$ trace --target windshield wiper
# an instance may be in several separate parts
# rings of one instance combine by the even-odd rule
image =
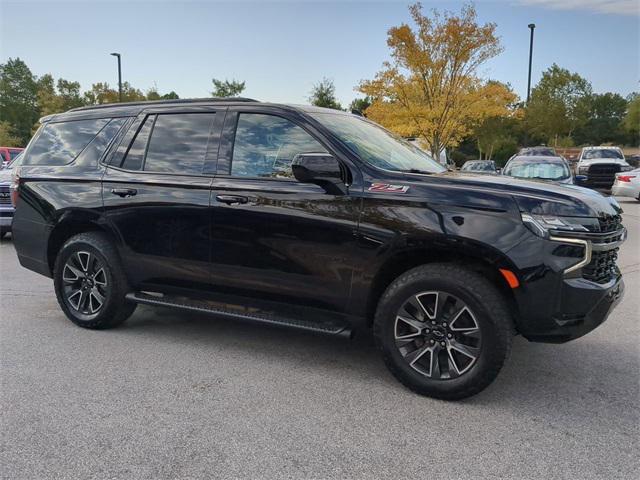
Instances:
[[[408,169],[400,170],[401,172],[406,173],[410,173],[423,174],[430,175],[434,173],[435,172],[431,172],[413,168],[412,169]]]

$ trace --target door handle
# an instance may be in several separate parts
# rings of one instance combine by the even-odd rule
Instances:
[[[112,194],[117,195],[123,198],[125,197],[134,196],[138,193],[136,189],[128,188],[114,188],[110,190]]]
[[[231,195],[216,195],[215,199],[219,202],[224,203],[229,205],[238,204],[245,204],[249,201],[248,197],[243,196]]]

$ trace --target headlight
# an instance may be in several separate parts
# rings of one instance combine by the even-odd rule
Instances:
[[[587,174],[589,170],[589,166],[581,166],[579,167],[578,168],[578,173],[581,174]]]
[[[629,171],[633,170],[633,167],[629,165],[626,165],[621,167],[620,171]]]
[[[523,223],[535,234],[543,238],[549,238],[554,231],[563,232],[589,232],[589,230],[584,223],[597,223],[597,219],[570,217],[564,217],[549,215],[537,215],[526,213],[521,213]]]

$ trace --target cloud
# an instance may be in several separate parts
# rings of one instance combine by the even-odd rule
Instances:
[[[631,15],[640,15],[640,0],[517,0],[519,4],[530,6],[536,6],[559,10],[585,10],[600,13]]]

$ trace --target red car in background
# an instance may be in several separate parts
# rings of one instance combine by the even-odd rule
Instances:
[[[0,147],[1,167],[4,167],[11,161],[19,154],[24,150],[24,148],[14,147]]]

